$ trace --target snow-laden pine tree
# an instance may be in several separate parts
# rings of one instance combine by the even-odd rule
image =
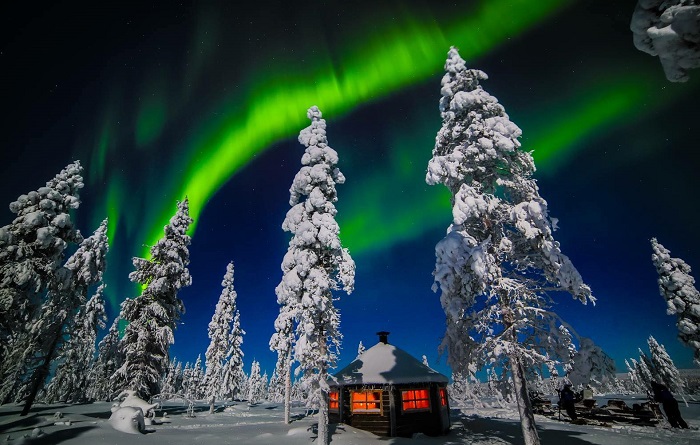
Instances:
[[[57,272],[49,290],[47,301],[42,307],[39,316],[30,326],[29,333],[31,340],[31,356],[27,358],[30,363],[26,381],[26,397],[21,415],[27,415],[38,393],[49,375],[51,364],[65,345],[65,339],[73,335],[76,314],[81,306],[85,305],[89,288],[102,280],[108,250],[107,227],[107,220],[104,220],[96,231],[89,237],[83,240],[76,251]]]
[[[240,313],[236,311],[233,322],[233,326],[230,334],[231,342],[229,358],[225,363],[224,367],[223,382],[223,393],[225,397],[232,399],[245,393],[246,378],[245,376],[243,359],[244,355],[241,348],[245,331],[241,329],[240,320]]]
[[[647,354],[643,352],[641,348],[637,348],[640,355],[636,367],[639,379],[646,391],[651,391],[651,381],[657,381],[658,377],[656,373],[652,362],[650,358]]]
[[[203,398],[203,389],[202,385],[203,381],[204,373],[202,366],[201,354],[199,354],[190,372],[189,381],[187,385],[189,393],[188,397],[193,400],[198,400]]]
[[[57,279],[56,273],[64,259],[64,252],[70,245],[80,243],[83,238],[72,222],[69,212],[79,206],[79,190],[83,187],[82,168],[78,160],[67,166],[43,187],[20,196],[9,205],[10,211],[17,216],[10,224],[0,228],[0,383],[0,403],[6,403],[15,396],[16,384],[26,371],[24,360],[25,354],[31,340],[28,330],[42,305],[47,301],[46,293],[52,282]]]
[[[510,119],[495,97],[486,92],[478,83],[488,78],[483,71],[468,69],[455,48],[451,48],[445,65],[446,73],[442,80],[440,107],[443,124],[437,135],[433,155],[428,165],[426,183],[445,185],[451,192],[453,222],[444,238],[436,245],[435,290],[440,289],[442,305],[447,317],[447,328],[441,347],[454,371],[463,373],[471,363],[503,367],[511,370],[526,444],[539,443],[525,381],[525,368],[543,362],[569,359],[556,356],[559,351],[565,353],[569,350],[564,343],[571,333],[558,328],[565,325],[551,309],[550,291],[567,291],[583,303],[594,301],[590,290],[552,235],[557,222],[549,217],[546,201],[540,197],[533,175],[535,168],[531,153],[520,149],[521,131]]]
[[[177,384],[178,376],[177,367],[178,363],[176,357],[170,361],[167,373],[163,377],[160,387],[160,392],[161,398],[166,399],[174,398],[173,397],[177,392]]]
[[[292,346],[292,337],[287,332],[296,320],[294,351],[294,358],[299,364],[299,369],[310,392],[310,399],[319,401],[319,441],[324,445],[328,444],[328,386],[327,381],[328,369],[335,366],[342,336],[339,331],[340,316],[334,305],[333,291],[340,290],[351,293],[354,286],[355,265],[347,250],[342,247],[339,236],[339,227],[335,219],[337,211],[334,204],[337,200],[336,185],[344,183],[345,178],[337,167],[338,159],[337,153],[327,144],[326,123],[318,107],[312,106],[306,113],[312,124],[301,131],[298,140],[306,149],[301,161],[302,167],[295,177],[290,190],[290,207],[282,227],[293,235],[282,264],[283,278],[275,290],[281,307],[280,314],[275,323],[276,332],[271,341],[271,346],[281,354]]]
[[[573,368],[568,372],[567,376],[573,385],[585,385],[589,384],[594,388],[600,390],[614,380],[616,369],[613,359],[607,355],[604,351],[589,338],[580,336],[579,347],[573,357]]]
[[[648,344],[650,352],[650,360],[654,368],[654,374],[657,381],[664,384],[671,392],[683,394],[686,390],[686,382],[681,376],[679,371],[663,345],[658,343],[654,337],[650,336],[648,339]]]
[[[109,330],[99,343],[97,349],[97,357],[90,369],[88,377],[89,382],[87,394],[89,399],[101,401],[111,401],[115,395],[116,390],[112,384],[111,377],[121,365],[121,357],[119,349],[119,323],[121,319],[118,315],[114,320]]]
[[[186,362],[183,369],[182,378],[182,391],[184,396],[189,399],[193,399],[192,392],[192,386],[193,377],[192,379],[193,369],[191,362]]]
[[[693,350],[695,363],[700,367],[700,293],[695,286],[695,281],[691,274],[691,267],[680,258],[672,258],[669,251],[653,237],[651,243],[653,251],[652,260],[658,274],[659,291],[667,303],[667,313],[670,315],[677,314],[678,338]]]
[[[280,403],[284,401],[285,385],[284,381],[278,372],[276,367],[270,378],[268,387],[267,400],[274,403]]]
[[[180,288],[191,285],[191,277],[188,270],[190,237],[186,233],[193,220],[189,215],[189,207],[187,198],[177,204],[177,211],[168,224],[164,228],[165,235],[150,249],[151,259],[134,258],[133,263],[136,270],[129,275],[130,280],[145,286],[142,294],[136,298],[124,300],[121,317],[128,322],[120,346],[125,360],[115,374],[116,381],[123,381],[126,386],[119,389],[134,389],[144,400],[158,393],[161,376],[168,370],[170,345],[174,343],[173,331],[185,308],[178,295]]]
[[[249,404],[254,404],[258,403],[264,399],[266,392],[266,376],[265,380],[261,374],[260,363],[254,359],[251,365],[251,371],[248,379],[247,398]]]
[[[630,358],[632,359],[625,359],[625,364],[628,372],[629,386],[629,390],[632,392],[641,393],[645,393],[648,391],[648,387],[644,383],[640,374],[638,367],[638,363],[636,359]]]
[[[78,313],[75,319],[75,326],[71,335],[56,359],[58,364],[46,389],[45,399],[50,403],[60,402],[68,402],[77,403],[89,400],[88,392],[89,386],[89,372],[94,361],[98,329],[104,329],[106,317],[103,297],[104,285],[100,285],[95,293]]]
[[[236,303],[237,294],[234,288],[234,265],[231,261],[227,266],[223,280],[221,284],[223,288],[216,306],[215,311],[208,326],[209,346],[205,354],[206,364],[206,370],[204,380],[205,393],[210,402],[210,413],[214,412],[215,399],[224,397],[236,393],[240,385],[235,379],[225,386],[226,366],[230,365],[232,369],[242,369],[242,361],[243,353],[241,348],[245,332],[240,327],[240,317]],[[239,375],[242,373],[233,373],[232,376]]]

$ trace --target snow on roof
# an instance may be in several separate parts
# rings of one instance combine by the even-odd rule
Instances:
[[[406,352],[392,345],[381,342],[365,351],[347,366],[334,375],[338,385],[369,384],[394,384],[430,382],[447,383],[449,378],[425,365]]]

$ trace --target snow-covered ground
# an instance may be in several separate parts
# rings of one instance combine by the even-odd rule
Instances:
[[[157,419],[163,424],[147,426],[147,434],[128,434],[115,430],[109,423],[111,403],[99,403],[76,405],[48,405],[36,404],[29,416],[19,417],[20,406],[0,406],[0,442],[12,445],[25,444],[112,445],[163,444],[171,445],[260,444],[306,445],[316,443],[314,431],[314,417],[306,415],[303,407],[292,408],[294,420],[289,426],[282,423],[283,411],[281,404],[263,403],[255,406],[239,403],[210,415],[205,404],[196,406],[195,417],[187,417],[187,405],[169,401],[157,414]],[[398,444],[404,445],[477,444],[522,444],[520,425],[514,409],[494,408],[474,409],[453,409],[451,432],[444,437],[384,438],[342,424],[331,427],[333,444],[344,445]],[[692,429],[686,430],[616,424],[609,427],[571,424],[541,416],[536,417],[540,437],[543,444],[582,445],[586,444],[623,445],[700,444],[700,402],[687,405],[681,404],[681,413]],[[602,396],[597,404],[605,404],[606,398]],[[61,418],[54,418],[56,412],[63,413]],[[630,406],[633,400],[627,397],[627,402]]]

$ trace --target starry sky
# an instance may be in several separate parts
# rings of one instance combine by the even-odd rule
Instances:
[[[7,205],[19,195],[42,186],[72,160],[79,159],[85,168],[82,203],[74,218],[86,236],[107,216],[111,246],[106,276],[109,324],[123,298],[138,296],[139,289],[128,280],[132,256],[146,256],[181,199],[188,196],[195,223],[190,251],[193,284],[179,293],[187,310],[176,330],[171,355],[192,362],[208,348],[207,326],[221,291],[220,285],[227,263],[234,260],[246,372],[254,358],[271,374],[276,357],[267,346],[278,310],[274,289],[282,277],[280,267],[290,236],[280,228],[288,208],[289,189],[304,150],[295,137],[308,123],[306,109],[317,104],[327,120],[329,144],[338,152],[346,183],[338,187],[338,217],[342,240],[357,264],[355,293],[339,296],[343,342],[340,369],[355,357],[358,344],[375,345],[377,330],[391,331],[389,341],[448,375],[450,371],[436,350],[445,326],[438,294],[431,292],[434,249],[450,222],[449,196],[443,187],[425,185],[425,171],[441,121],[438,106],[443,65],[450,46],[456,46],[469,66],[488,73],[484,88],[499,99],[514,122],[523,129],[522,148],[534,151],[539,187],[560,227],[555,236],[598,298],[597,306],[584,306],[563,294],[556,310],[583,336],[590,337],[614,358],[622,371],[625,358],[636,357],[650,334],[666,346],[678,367],[691,367],[692,353],[676,340],[675,318],[665,314],[665,303],[658,291],[649,240],[652,236],[700,271],[697,140],[699,72],[683,85],[666,81],[659,60],[635,49],[629,24],[636,1],[510,0],[361,2],[352,2],[176,2],[162,7],[156,2],[55,2],[45,7],[17,2],[0,8],[0,100],[5,109],[1,120],[0,225],[13,219]]]

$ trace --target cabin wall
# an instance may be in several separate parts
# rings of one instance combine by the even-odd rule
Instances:
[[[335,412],[329,412],[329,422],[334,423],[343,423],[382,436],[391,436],[410,437],[417,432],[433,436],[446,434],[450,428],[449,406],[442,407],[440,403],[439,388],[447,386],[444,384],[432,383],[420,384],[400,385],[392,386],[368,386],[354,385],[340,388],[340,410]],[[353,413],[351,409],[351,401],[350,392],[361,389],[369,390],[378,389],[382,391],[381,413]],[[427,411],[412,411],[404,412],[402,408],[401,391],[409,389],[417,389],[429,387],[431,409]]]
[[[449,429],[450,424],[449,419],[449,406],[442,407],[440,404],[439,388],[446,386],[443,384],[432,383],[428,384],[422,384],[400,385],[394,388],[397,403],[396,410],[396,418],[395,435],[402,437],[410,437],[416,433],[422,433],[431,436],[436,436],[446,434]],[[430,403],[430,411],[403,411],[401,400],[401,391],[411,389],[417,389],[424,388],[429,385]]]

